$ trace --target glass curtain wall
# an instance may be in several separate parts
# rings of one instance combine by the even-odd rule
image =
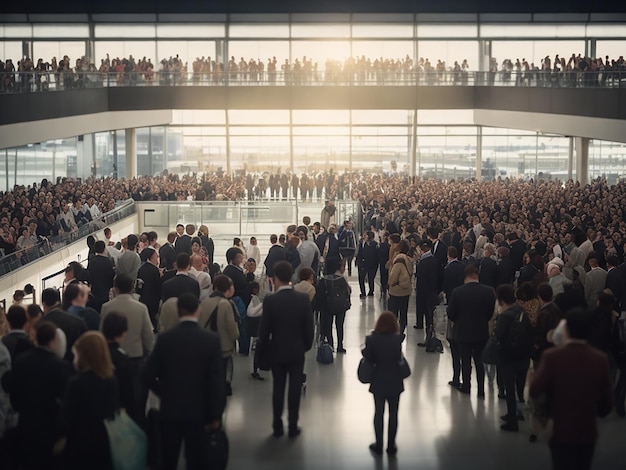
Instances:
[[[599,177],[606,178],[609,184],[614,184],[626,177],[626,143],[609,142],[598,140],[591,140],[589,146],[589,175],[591,179]]]

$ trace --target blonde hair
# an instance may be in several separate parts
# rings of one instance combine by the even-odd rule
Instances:
[[[201,235],[208,236],[208,227],[205,225],[201,225],[198,231],[203,234]]]
[[[92,370],[95,374],[104,379],[109,378],[113,376],[113,367],[108,346],[104,337],[100,332],[94,331],[88,331],[79,338],[74,345],[77,358],[76,363],[76,368],[80,371]]]

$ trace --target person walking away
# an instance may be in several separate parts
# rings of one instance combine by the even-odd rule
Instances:
[[[389,292],[388,309],[398,318],[400,327],[400,334],[404,336],[407,323],[407,314],[409,301],[412,289],[411,278],[412,261],[408,257],[409,245],[406,240],[402,240],[398,243],[397,252],[389,270],[389,275],[388,286]]]
[[[360,290],[360,298],[363,299],[366,297],[365,290],[365,281],[367,277],[369,290],[367,296],[372,297],[374,296],[374,282],[378,267],[378,244],[373,240],[374,236],[372,232],[365,232],[363,235],[363,239],[359,242],[356,257],[356,262],[358,270],[358,275]]]
[[[347,353],[343,343],[344,335],[344,324],[346,313],[350,308],[350,299],[351,289],[343,275],[342,268],[342,264],[335,259],[331,258],[328,262],[328,270],[333,269],[332,274],[327,274],[322,277],[319,282],[316,291],[315,305],[320,309],[321,315],[321,327],[322,337],[327,340],[330,346],[333,347],[334,343],[332,332],[333,319],[335,320],[335,324],[337,335],[337,353]]]

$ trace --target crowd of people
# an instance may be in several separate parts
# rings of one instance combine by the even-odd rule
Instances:
[[[190,65],[178,55],[162,59],[156,67],[149,58],[120,57],[112,58],[108,54],[97,64],[84,56],[73,61],[66,55],[60,61],[54,56],[49,62],[39,58],[36,63],[31,58],[24,58],[14,63],[12,58],[0,62],[0,92],[49,90],[51,84],[58,89],[86,88],[114,84],[118,86],[149,85],[220,84],[224,83],[306,85],[321,83],[345,84],[386,83],[404,83],[469,85],[471,71],[468,60],[455,60],[452,65],[440,59],[435,62],[423,57],[415,60],[408,55],[403,58],[390,58],[350,57],[342,61],[327,59],[322,67],[311,57],[279,60],[274,56],[265,60],[232,56],[226,63],[209,56],[196,57]],[[528,62],[525,58],[505,59],[499,65],[498,58],[492,57],[485,78],[478,81],[494,85],[497,78],[504,84],[514,84],[518,86],[605,86],[617,83],[626,76],[626,62],[623,57],[612,58],[608,56],[593,58],[573,53],[568,59],[557,54],[553,57],[547,56],[538,63]]]

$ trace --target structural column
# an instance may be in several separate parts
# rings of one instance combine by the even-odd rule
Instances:
[[[568,181],[573,179],[574,164],[574,137],[569,137],[568,160],[567,173],[567,177]]]
[[[590,139],[583,137],[576,137],[575,140],[576,162],[576,180],[584,185],[588,183],[588,167],[589,159],[588,161],[589,143]]]
[[[482,179],[482,126],[477,126],[477,132],[476,155],[476,180],[481,183]]]
[[[417,135],[417,109],[413,110],[412,124],[411,128],[412,130],[412,139],[411,150],[410,167],[409,171],[411,177],[415,177],[418,174],[417,169],[417,148],[418,144]]]
[[[125,129],[126,162],[126,178],[131,179],[137,176],[137,162],[136,139],[136,128]]]

